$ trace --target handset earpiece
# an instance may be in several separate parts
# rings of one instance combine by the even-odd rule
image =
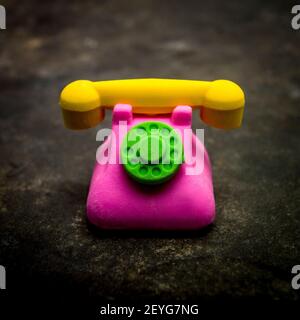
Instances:
[[[61,93],[60,100],[60,105],[62,110],[65,126],[70,129],[77,130],[85,129],[93,127],[97,125],[104,119],[105,111],[101,106],[101,100],[99,92],[96,89],[92,81],[84,80],[79,80],[71,83],[65,87]]]
[[[245,99],[243,91],[238,85],[231,81],[227,80],[214,80],[210,85],[204,95],[203,99],[203,103],[200,109],[200,116],[203,121],[207,124],[217,128],[226,129],[231,129],[240,127],[242,121],[245,102]]]

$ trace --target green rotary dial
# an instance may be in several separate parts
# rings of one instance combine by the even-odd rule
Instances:
[[[147,121],[139,124],[130,129],[125,136],[121,146],[121,156],[122,162],[127,173],[138,182],[148,184],[158,184],[166,181],[175,175],[184,160],[183,146],[180,137],[172,127],[162,122]]]

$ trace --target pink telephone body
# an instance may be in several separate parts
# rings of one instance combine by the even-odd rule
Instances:
[[[233,82],[225,80],[207,81],[164,79],[130,79],[93,82],[85,80],[74,81],[64,88],[61,94],[60,102],[66,127],[73,129],[83,129],[95,126],[103,119],[106,108],[112,108],[112,131],[99,148],[87,200],[87,217],[92,224],[103,229],[143,229],[166,230],[183,230],[200,229],[212,223],[215,217],[215,204],[211,166],[207,152],[202,142],[195,133],[191,133],[192,109],[199,109],[202,120],[208,124],[218,128],[227,129],[236,128],[241,125],[245,101],[244,94],[241,88]]]

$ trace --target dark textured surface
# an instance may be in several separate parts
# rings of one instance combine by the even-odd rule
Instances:
[[[144,299],[160,296],[164,298],[239,297],[251,296],[293,300],[299,299],[299,293],[291,289],[291,267],[300,263],[299,160],[300,46],[300,31],[293,31],[290,26],[290,6],[287,2],[233,1],[137,1],[75,1],[71,2],[55,1],[6,1],[8,30],[0,31],[0,124],[1,128],[0,189],[0,263],[7,267],[9,291],[17,291],[29,287],[39,293],[52,292],[61,297],[74,294],[94,297]],[[225,132],[206,127],[205,142],[212,160],[217,208],[217,220],[209,230],[193,233],[153,233],[135,232],[123,233],[97,232],[88,226],[85,219],[85,203],[97,146],[95,139],[96,129],[82,132],[69,131],[64,128],[57,103],[60,89],[68,82],[82,78],[96,80],[129,77],[171,77],[209,80],[227,78],[237,82],[245,89],[247,102],[243,127],[235,131]],[[204,127],[195,113],[194,128]],[[110,126],[110,116],[101,126]]]

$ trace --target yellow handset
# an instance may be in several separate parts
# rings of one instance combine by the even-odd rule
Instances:
[[[86,80],[81,80],[75,81],[66,86],[63,90],[60,97],[60,104],[62,109],[66,127],[73,129],[83,129],[93,127],[104,119],[104,108],[112,108],[119,103],[128,104],[132,105],[134,113],[146,114],[150,115],[171,113],[174,108],[179,105],[188,105],[194,108],[199,108],[201,119],[206,123],[218,128],[229,129],[239,127],[242,120],[245,101],[244,94],[241,88],[236,84],[227,80],[204,81],[192,80],[158,79],[130,79],[126,80],[114,80],[93,82]]]

